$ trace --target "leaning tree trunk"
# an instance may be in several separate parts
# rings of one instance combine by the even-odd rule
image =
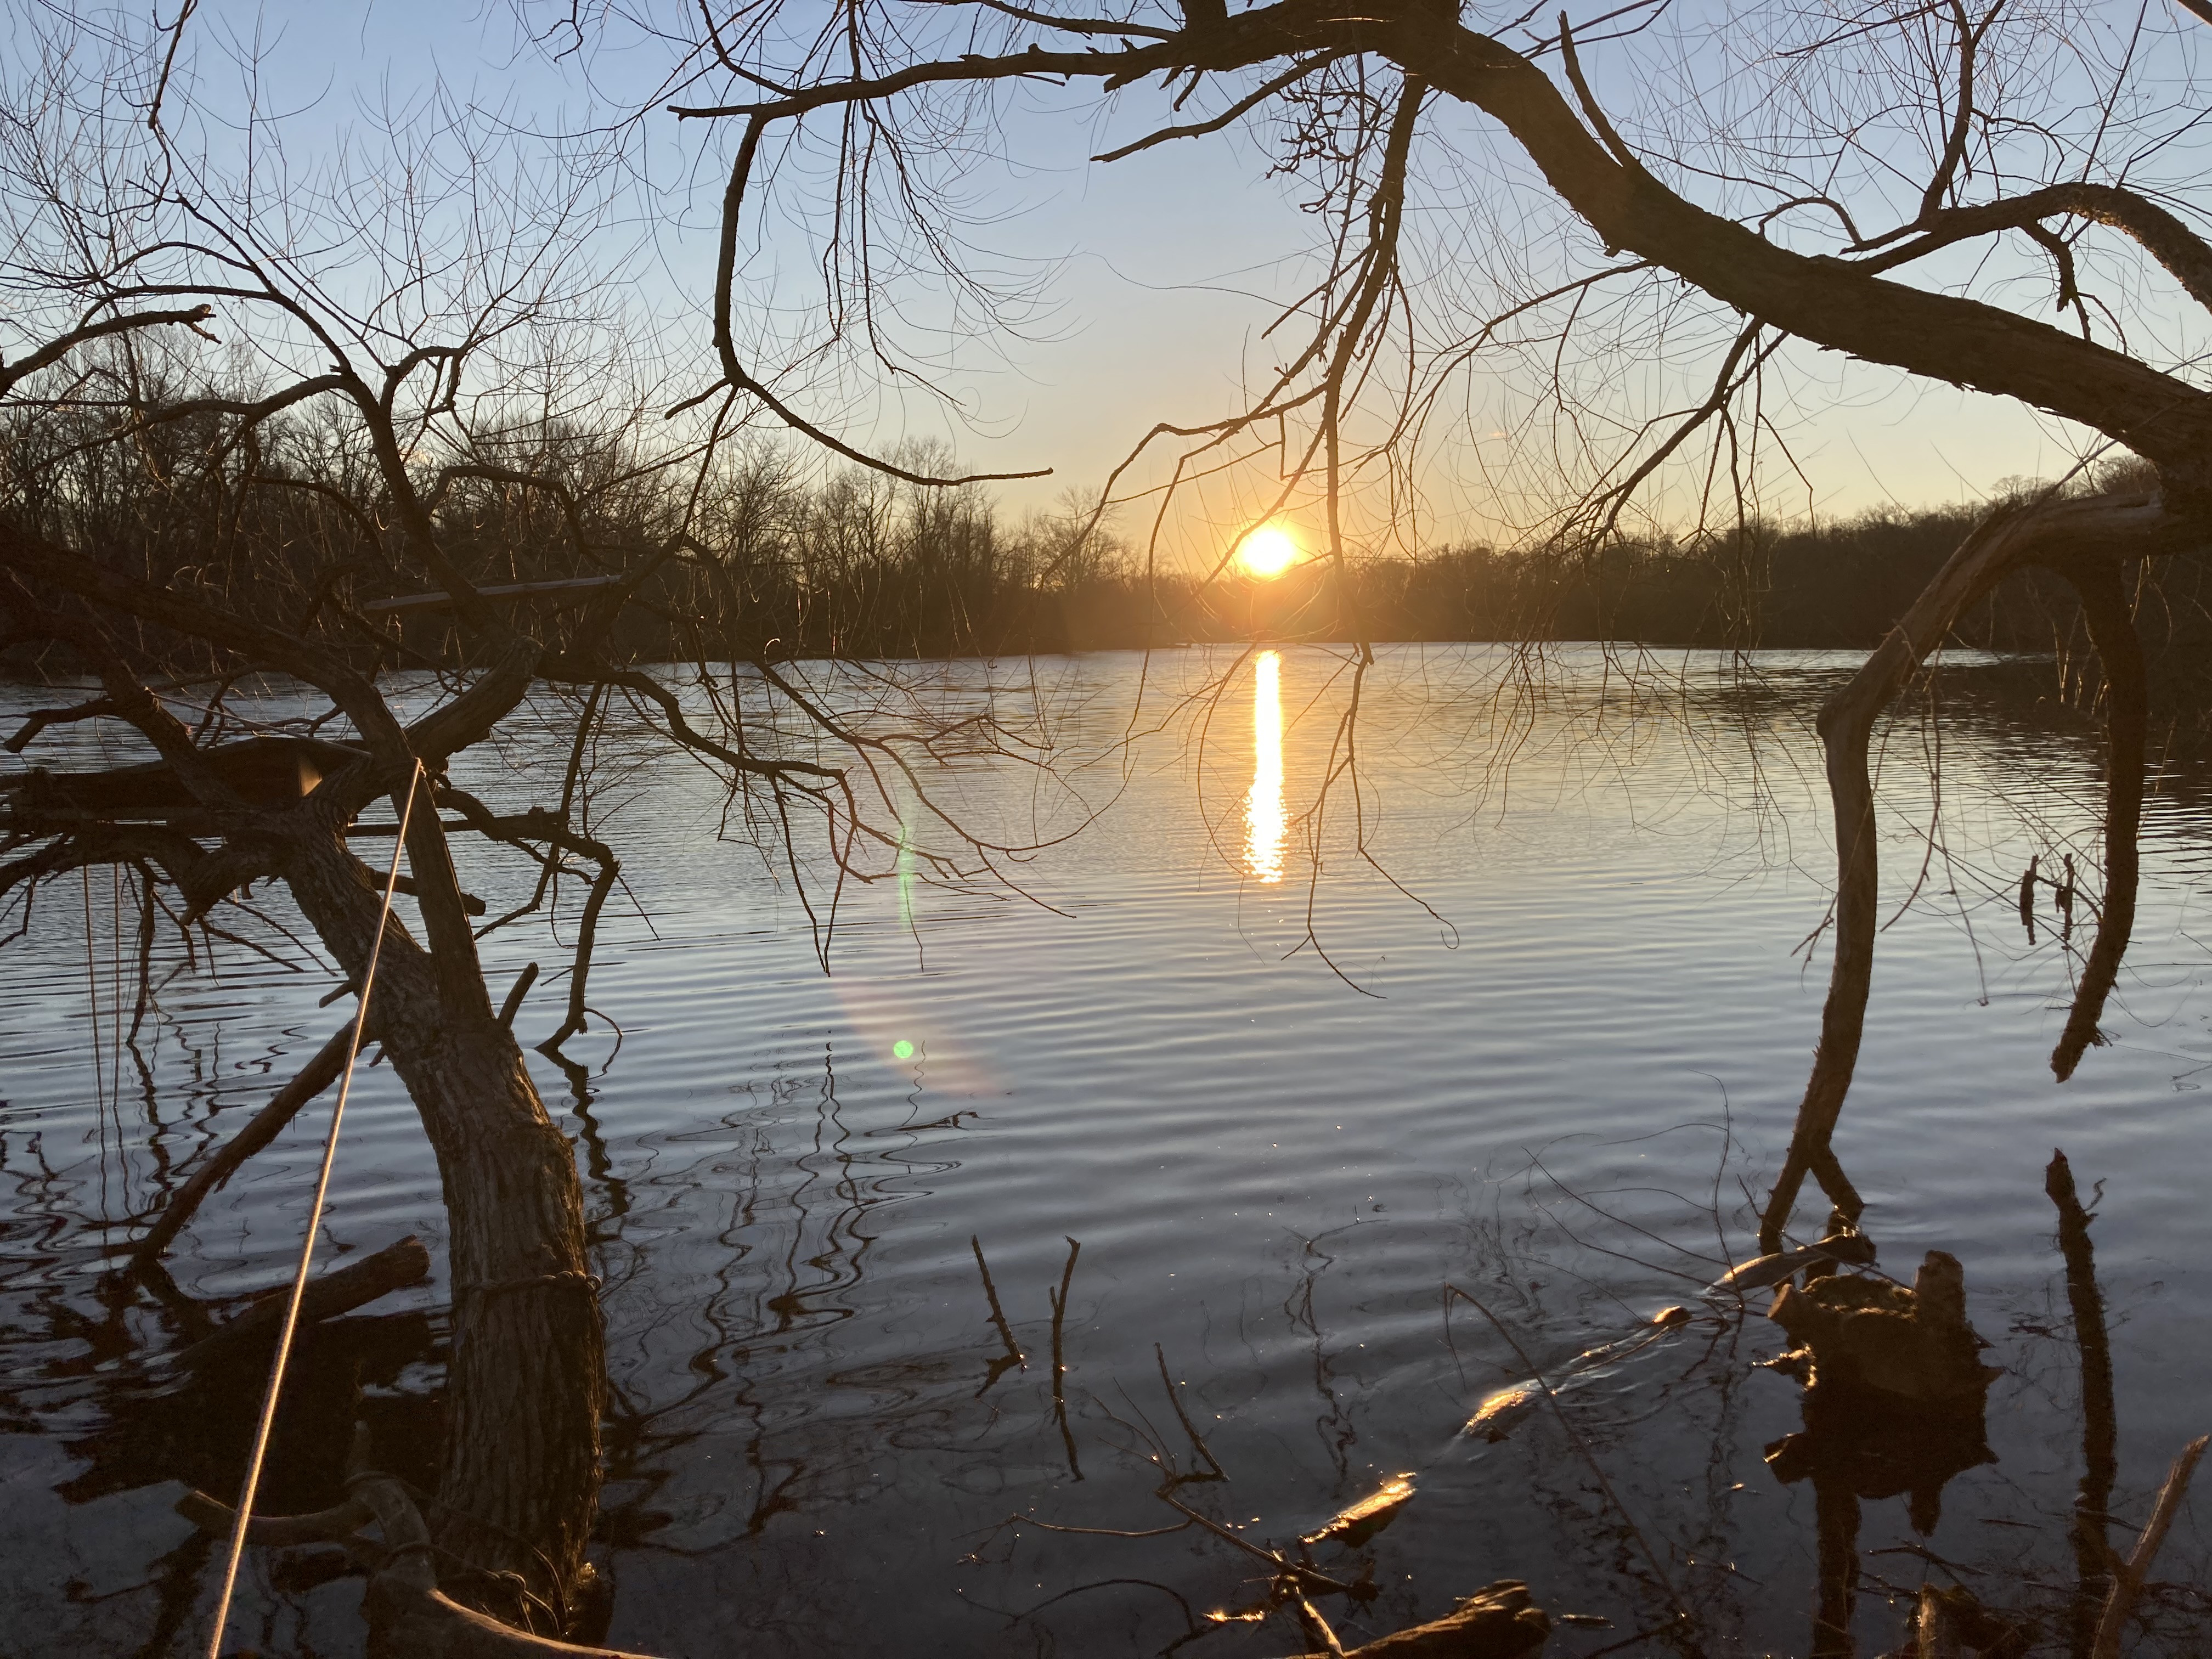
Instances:
[[[586,1255],[581,1189],[569,1146],[546,1113],[514,1038],[491,1011],[466,927],[440,926],[439,908],[459,917],[459,896],[428,799],[417,800],[408,848],[428,929],[440,948],[427,951],[395,918],[386,937],[373,993],[375,1030],[413,1099],[436,1155],[450,1225],[452,1338],[441,1485],[432,1524],[449,1594],[513,1623],[551,1635],[568,1622],[600,1481],[599,1431],[605,1385],[603,1327]],[[357,985],[368,963],[380,912],[380,883],[344,848],[341,825],[329,824],[296,846],[284,873],[295,901]]]
[[[1844,1223],[1855,1222],[1863,1205],[1833,1153],[1832,1142],[1861,1049],[1878,926],[1879,847],[1868,750],[1876,720],[1964,614],[2008,574],[2031,563],[2048,564],[2074,584],[2107,672],[2109,720],[2106,885],[2099,935],[2051,1066],[2062,1081],[2092,1041],[2132,928],[2143,757],[2143,671],[2139,643],[2114,571],[2119,561],[2169,553],[2202,540],[2197,520],[2169,510],[2160,495],[2059,500],[1994,515],[1970,535],[1849,682],[1825,702],[1818,717],[1833,811],[1838,868],[1834,955],[1819,1044],[1784,1164],[1761,1216],[1760,1250],[1778,1251],[1805,1176],[1814,1176]]]

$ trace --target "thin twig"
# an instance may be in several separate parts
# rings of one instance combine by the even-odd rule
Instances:
[[[2212,1440],[2212,1437],[2201,1437],[2189,1444],[2176,1460],[2160,1491],[2152,1516],[2127,1561],[2116,1566],[2114,1583],[2106,1602],[2090,1659],[2118,1659],[2121,1637],[2151,1567],[2184,1498],[2197,1465]]]

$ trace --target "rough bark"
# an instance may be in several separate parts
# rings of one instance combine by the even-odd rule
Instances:
[[[580,1574],[599,1482],[599,1425],[604,1396],[604,1335],[586,1253],[580,1188],[568,1145],[545,1112],[514,1037],[492,1012],[471,948],[465,963],[449,959],[453,931],[468,932],[434,813],[420,812],[435,836],[408,837],[428,926],[435,904],[446,913],[447,951],[427,952],[395,920],[385,944],[374,992],[378,1026],[437,1155],[449,1224],[453,1331],[447,1385],[448,1418],[435,1529],[438,1547],[483,1574],[514,1574],[565,1621],[569,1594]],[[301,841],[285,872],[301,910],[353,975],[364,969],[380,912],[372,877],[332,833]],[[527,1601],[480,1577],[475,1589],[455,1591],[507,1620],[536,1630]]]

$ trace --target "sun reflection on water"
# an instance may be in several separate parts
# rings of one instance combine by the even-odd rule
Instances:
[[[1284,848],[1287,823],[1284,803],[1279,653],[1265,649],[1255,657],[1254,701],[1254,777],[1245,801],[1246,839],[1244,862],[1248,872],[1263,884],[1279,883],[1283,878]]]

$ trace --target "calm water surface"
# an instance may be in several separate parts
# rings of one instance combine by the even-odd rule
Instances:
[[[945,787],[1009,841],[1083,834],[1007,866],[1026,896],[903,879],[847,896],[824,976],[788,875],[715,835],[723,800],[709,778],[613,732],[599,745],[597,831],[623,851],[631,902],[611,907],[577,1073],[531,1057],[585,1173],[615,1386],[605,1528],[616,1644],[659,1654],[1153,1655],[1254,1590],[1253,1561],[1194,1532],[1135,1541],[1003,1526],[1010,1516],[1127,1530],[1162,1526],[1151,1448],[1188,1456],[1154,1352],[1230,1480],[1185,1493],[1252,1536],[1286,1541],[1393,1473],[1419,1471],[1419,1496],[1364,1552],[1384,1592],[1340,1632],[1371,1638],[1498,1577],[1526,1577],[1546,1606],[1612,1620],[1553,1639],[1571,1659],[1665,1621],[1668,1581],[1723,1651],[1804,1651],[1814,1576],[1813,1494],[1769,1473],[1761,1449],[1799,1425],[1796,1386],[1750,1365],[1782,1346],[1765,1319],[1700,1318],[1565,1398],[1611,1497],[1558,1419],[1531,1417],[1497,1444],[1454,1435],[1481,1397],[1695,1294],[1751,1245],[1747,1203],[1778,1164],[1819,1025],[1831,859],[1810,714],[1850,659],[1800,653],[1628,659],[1573,647],[1532,666],[1487,647],[1390,650],[1365,686],[1358,772],[1312,808],[1340,749],[1348,678],[1331,652],[1292,647],[1236,665],[1219,696],[1118,750],[1140,685],[1153,709],[1233,663],[1191,653],[932,668],[945,696],[975,699],[994,674],[1048,713],[1066,781],[976,761]],[[2045,1067],[2078,958],[2046,900],[2031,944],[2014,896],[2029,854],[2094,868],[2094,736],[2038,700],[2050,668],[1966,659],[1887,738],[1881,775],[1889,871],[1867,1048],[1838,1144],[1888,1267],[1908,1277],[1925,1249],[1956,1253],[1993,1364],[1989,1463],[1951,1481],[1934,1533],[1915,1534],[1901,1497],[1865,1504],[1861,1638],[1889,1645],[1934,1559],[2002,1604],[2049,1614],[2073,1583],[2067,1528],[2081,1462],[2077,1368],[2042,1169],[2055,1146],[2103,1193],[2094,1237],[2115,1343],[2122,1516],[2139,1522],[2167,1460],[2212,1422],[2203,1188],[2212,1160],[2204,882],[2212,842],[2202,771],[2171,766],[2146,814],[2143,919],[2106,1026],[2115,1040],[2058,1087]],[[337,1024],[314,953],[240,923],[290,966],[216,939],[213,968],[171,978],[134,1050],[113,1041],[117,943],[106,875],[42,895],[40,927],[0,957],[1,1653],[194,1652],[215,1574],[172,1510],[190,1456],[142,1425],[177,1331],[152,1299],[102,1285],[113,1246]],[[169,1261],[185,1291],[222,1298],[275,1284],[295,1251],[325,1103],[205,1206]],[[442,1233],[434,1167],[388,1067],[357,1085],[325,1236],[337,1252]],[[262,1553],[248,1566],[237,1640],[273,1653],[360,1651],[357,1579],[319,1583]],[[362,1373],[372,1406],[425,1436],[443,1283],[389,1301]],[[503,801],[556,788],[562,754],[525,736],[461,769]],[[489,942],[495,988],[526,959],[562,963],[573,904]],[[2177,1653],[2212,1646],[2201,1600],[2177,1587],[2153,1598],[2160,1639]],[[1179,1650],[1233,1659],[1299,1646],[1285,1624],[1231,1626]],[[2202,1583],[2208,1541],[2185,1517],[2160,1577]],[[528,889],[520,867],[469,866],[495,913]],[[82,764],[114,737],[80,726],[46,752]],[[558,1021],[558,988],[535,993],[520,1021],[531,1041]],[[977,1264],[979,1247],[1024,1365],[1009,1364]],[[1065,1277],[1063,1409],[1053,1398],[1054,1308]],[[0,714],[52,699],[9,689]]]

